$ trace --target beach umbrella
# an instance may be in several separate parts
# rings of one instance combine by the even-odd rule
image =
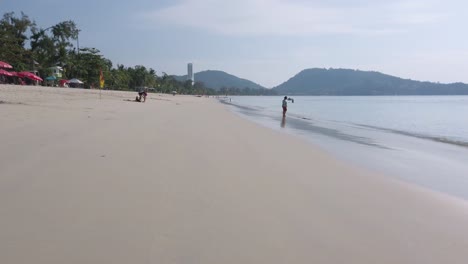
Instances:
[[[0,69],[0,75],[11,76],[17,76],[11,72],[6,71],[2,69]]]
[[[68,79],[68,83],[77,84],[83,84],[83,82],[78,79],[74,78],[69,80]]]
[[[40,77],[35,75],[32,79],[37,81],[41,81],[42,83],[43,79]]]
[[[5,62],[1,61],[0,62],[0,68],[12,69],[13,67],[9,64]]]
[[[42,81],[44,80],[40,77],[30,72],[19,72],[17,73],[19,77],[28,78],[35,81]]]

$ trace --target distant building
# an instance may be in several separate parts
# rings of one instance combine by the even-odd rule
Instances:
[[[192,85],[194,85],[195,79],[194,81],[193,65],[192,63],[188,63],[188,67],[187,80],[190,80]]]

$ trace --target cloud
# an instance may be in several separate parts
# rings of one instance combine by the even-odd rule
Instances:
[[[399,0],[393,1],[373,0],[358,0],[352,1],[334,0],[330,1],[280,0],[242,0],[230,1],[208,0],[182,0],[171,6],[151,11],[146,11],[138,15],[153,23],[177,26],[182,28],[197,29],[223,35],[246,36],[306,36],[318,34],[386,34],[408,30],[408,27],[436,22],[444,17],[438,6],[441,1],[433,0]]]

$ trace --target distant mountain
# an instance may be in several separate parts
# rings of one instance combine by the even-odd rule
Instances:
[[[222,71],[209,70],[195,73],[195,82],[202,82],[207,88],[211,88],[216,90],[220,90],[222,88],[235,88],[242,89],[246,88],[255,89],[265,89],[262,86],[251,81],[237,77]],[[174,76],[175,79],[179,81],[187,81],[187,75],[184,76]]]
[[[287,81],[273,89],[279,94],[290,95],[468,95],[468,85],[463,83],[441,84],[442,83],[423,82],[400,78],[376,72],[345,69],[321,69],[315,68],[313,69],[307,69],[302,71]]]

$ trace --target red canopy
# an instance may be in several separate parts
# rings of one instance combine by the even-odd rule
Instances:
[[[1,61],[0,61],[0,68],[5,68],[10,69],[14,68],[9,64],[5,62]]]
[[[60,80],[59,81],[59,85],[60,87],[64,87],[64,84],[68,84],[70,82],[68,80],[62,79]]]
[[[2,69],[0,69],[0,75],[11,76],[17,76],[11,72],[6,71]]]
[[[25,77],[30,79],[32,80],[39,81],[43,81],[43,79],[36,75],[30,72],[19,72],[18,71],[17,76],[21,77]]]

